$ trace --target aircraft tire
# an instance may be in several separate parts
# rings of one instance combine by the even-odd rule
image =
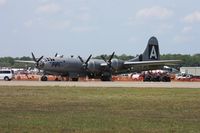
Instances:
[[[112,78],[109,76],[102,76],[101,79],[101,81],[111,81]]]
[[[41,79],[41,81],[47,81],[48,80],[47,76],[42,76]]]
[[[78,78],[73,78],[70,80],[74,81],[78,81]]]

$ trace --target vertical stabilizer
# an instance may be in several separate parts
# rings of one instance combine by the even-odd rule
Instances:
[[[156,37],[151,37],[148,42],[147,46],[143,54],[142,53],[143,57],[143,60],[147,61],[148,60],[160,60],[160,54],[158,41]]]
[[[153,37],[150,38],[148,42],[147,46],[144,52],[137,57],[129,61],[147,61],[156,60],[160,60],[160,55],[159,46],[157,38],[153,36]]]

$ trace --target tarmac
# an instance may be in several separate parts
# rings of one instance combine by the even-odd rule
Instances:
[[[0,81],[0,86],[53,86],[72,87],[119,87],[138,88],[200,88],[200,82],[123,82],[125,81],[121,82],[117,81],[111,82],[91,81],[81,81],[77,82],[61,81]]]

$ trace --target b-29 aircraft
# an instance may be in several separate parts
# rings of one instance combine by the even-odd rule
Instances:
[[[78,58],[71,57],[67,58],[60,56],[55,55],[55,57],[49,58],[44,58],[42,55],[40,58],[36,59],[33,53],[32,54],[33,61],[17,61],[20,62],[35,63],[37,69],[43,70],[43,76],[41,77],[41,81],[47,81],[48,79],[46,75],[50,74],[51,75],[58,75],[64,77],[68,77],[73,81],[78,81],[79,77],[85,77],[97,79],[101,79],[103,81],[111,81],[112,79],[112,75],[122,74],[134,72],[145,71],[160,69],[167,65],[173,65],[179,62],[179,60],[160,60],[160,54],[158,41],[156,37],[151,37],[148,42],[147,46],[144,52],[138,56],[130,60],[126,61],[125,61],[118,59],[113,59],[115,53],[113,52],[109,59],[107,61],[104,56],[101,56],[102,59],[91,59],[92,55],[91,55],[86,59],[81,58],[83,57],[78,56]]]

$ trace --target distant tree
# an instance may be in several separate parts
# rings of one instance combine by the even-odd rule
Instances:
[[[18,57],[14,58],[10,57],[1,57],[0,60],[0,67],[7,67],[22,68],[26,68],[28,66],[33,67],[33,64],[23,63],[15,62],[15,60],[33,60],[29,57],[23,56],[25,57]]]
[[[134,58],[134,56],[123,54],[119,56],[118,55],[118,59],[125,60],[129,60]]]
[[[165,60],[169,59],[168,60],[170,59],[173,60],[171,59],[176,60],[181,60],[182,62],[181,61],[180,66],[200,66],[200,54],[190,55],[173,54],[164,54],[166,55],[161,55],[161,59],[165,59]]]
[[[134,58],[134,56],[123,54],[121,55],[117,56],[119,55],[114,55],[113,59],[114,58],[116,58],[122,60],[128,60]],[[110,57],[110,55],[105,54],[103,55],[102,55],[94,57],[96,59],[102,59],[101,56],[104,56],[106,58],[104,59],[109,59]]]
[[[19,59],[20,60],[24,60],[29,61],[33,59],[27,56],[24,56]]]
[[[14,59],[11,57],[2,57],[4,58],[0,58],[0,66],[3,67],[9,67],[14,65]]]

